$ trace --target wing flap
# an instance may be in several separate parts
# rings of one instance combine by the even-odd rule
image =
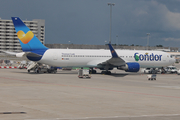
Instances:
[[[119,58],[113,58],[113,57],[105,62],[109,63],[108,64],[115,66],[120,66],[125,65],[125,61],[122,59],[118,57]]]

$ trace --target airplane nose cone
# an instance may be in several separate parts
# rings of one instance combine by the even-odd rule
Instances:
[[[174,60],[173,63],[177,62],[176,61],[176,59],[172,59]]]
[[[174,58],[173,57],[170,61],[172,64],[176,62],[176,59]]]

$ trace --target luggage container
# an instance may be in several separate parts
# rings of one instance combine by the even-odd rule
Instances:
[[[89,70],[85,69],[80,69],[78,73],[78,77],[81,78],[91,78],[91,75],[89,74]]]
[[[147,75],[148,80],[156,80],[156,74],[151,74],[153,75]]]

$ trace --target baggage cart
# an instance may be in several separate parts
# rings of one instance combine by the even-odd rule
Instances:
[[[78,73],[78,77],[81,78],[91,78],[91,75],[89,74],[89,70],[84,69],[80,69]]]
[[[147,75],[148,80],[156,80],[156,74],[150,74],[152,75]]]

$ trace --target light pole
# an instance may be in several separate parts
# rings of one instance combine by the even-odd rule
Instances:
[[[70,45],[71,41],[68,41],[69,45],[68,45],[70,49]]]
[[[119,45],[118,40],[118,35],[116,35],[116,50],[118,47],[118,43]]]
[[[105,50],[106,48],[107,44],[106,46],[107,42],[108,41],[104,41],[105,43]]]
[[[111,34],[112,22],[112,6],[116,5],[114,4],[116,3],[108,3],[108,7],[110,4],[110,34],[109,43],[111,43]]]
[[[118,35],[116,35],[116,42],[117,46],[119,43],[118,39]]]
[[[149,41],[149,37],[150,33],[147,33],[147,49],[148,51]]]

